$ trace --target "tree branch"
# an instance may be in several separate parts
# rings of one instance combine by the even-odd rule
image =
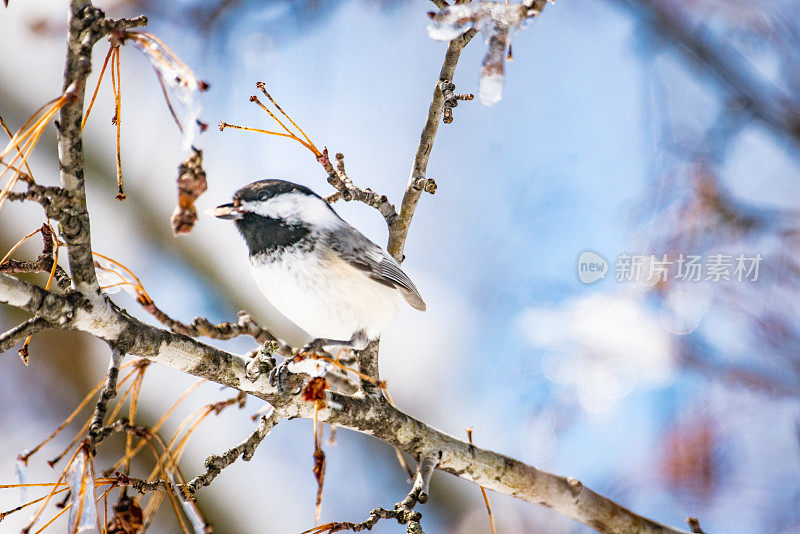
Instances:
[[[57,129],[61,187],[69,194],[72,200],[70,212],[60,213],[58,218],[60,234],[67,246],[71,276],[74,285],[77,289],[93,298],[100,295],[100,291],[93,265],[89,216],[87,210],[84,181],[83,152],[81,126],[84,108],[84,96],[86,80],[91,71],[91,56],[93,45],[109,32],[141,26],[146,23],[146,18],[124,19],[113,21],[107,20],[101,10],[82,0],[70,0],[67,42],[67,56],[62,90],[70,93],[70,99],[61,109]]]
[[[452,81],[457,63],[462,50],[476,34],[476,30],[472,29],[450,41],[429,108],[426,121],[414,159],[410,176],[402,202],[399,215],[395,218],[389,229],[389,238],[387,250],[398,262],[402,262],[404,257],[403,252],[412,218],[421,195],[424,190],[431,190],[431,180],[426,177],[427,166],[433,144],[444,110],[445,99],[442,90],[442,83]]]
[[[318,420],[373,436],[418,458],[441,454],[438,468],[492,490],[547,507],[605,533],[676,533],[683,532],[642,517],[587,488],[577,480],[548,473],[498,453],[479,448],[441,432],[393,407],[382,397],[368,396],[356,397],[328,391],[327,407],[318,411]],[[69,317],[61,327],[81,330],[105,340],[120,350],[178,370],[234,388],[267,401],[284,417],[314,419],[314,402],[306,401],[300,396],[285,395],[270,385],[266,375],[250,382],[246,376],[246,363],[244,359],[191,338],[142,323],[110,303],[110,311],[70,295],[57,295],[0,273],[0,300],[57,322],[60,317]]]
[[[273,409],[269,414],[262,415],[258,425],[251,435],[241,443],[222,454],[209,456],[205,462],[206,471],[196,477],[186,484],[186,490],[193,494],[201,487],[209,486],[222,470],[241,458],[246,461],[250,461],[259,445],[272,429],[282,418],[281,412]]]
[[[117,393],[116,389],[120,366],[125,355],[125,353],[113,347],[111,356],[105,385],[101,391],[97,401],[92,419],[88,431],[88,436],[91,443],[92,447],[101,440],[100,433],[106,414],[109,401],[115,397]]]
[[[48,322],[40,317],[33,317],[28,320],[0,335],[0,354],[1,354],[29,336],[37,333],[48,328]]]

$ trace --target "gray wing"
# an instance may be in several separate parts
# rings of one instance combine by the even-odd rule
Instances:
[[[426,305],[415,285],[402,270],[397,262],[381,248],[350,226],[349,239],[331,242],[332,247],[347,263],[360,270],[365,272],[369,277],[377,282],[400,291],[406,301],[417,310],[426,311]]]
[[[426,311],[426,305],[414,284],[409,278],[401,269],[394,259],[380,249],[383,257],[378,263],[378,273],[379,281],[387,280],[394,284],[401,292],[408,303],[417,310]]]

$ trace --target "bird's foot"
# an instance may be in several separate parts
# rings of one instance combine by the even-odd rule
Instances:
[[[300,389],[293,392],[290,388],[290,377],[293,373],[289,370],[289,366],[293,361],[292,357],[286,358],[278,365],[269,372],[269,381],[270,385],[277,388],[281,394],[286,394],[291,393],[295,395],[299,393]]]
[[[275,369],[277,364],[272,354],[263,347],[250,352],[249,354],[250,358],[246,366],[246,378],[254,383],[262,374],[269,373]]]

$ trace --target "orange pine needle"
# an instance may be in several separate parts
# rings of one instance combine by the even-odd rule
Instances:
[[[128,420],[130,424],[134,423],[138,402],[139,395],[143,381],[144,375],[144,370],[143,368],[139,375],[134,382],[133,387],[133,392],[130,403]],[[130,433],[126,433],[126,447],[125,445],[126,458],[131,449],[133,437]],[[124,468],[124,471],[127,476],[130,472],[130,460],[126,460]]]
[[[41,497],[26,503],[4,512],[0,512],[0,522],[6,517],[29,506],[40,502],[47,497]],[[54,495],[67,491],[68,488],[64,487],[56,491]],[[23,486],[42,486],[46,485],[49,486],[52,484],[32,484]]]
[[[17,242],[0,261],[0,264],[6,262],[15,251],[26,241],[41,231],[41,228],[37,228],[37,229],[33,231],[26,235]]]
[[[106,69],[113,52],[115,46],[111,45],[107,54],[104,61],[97,83],[86,112],[82,120],[81,125],[81,131],[83,131],[86,122],[94,104]]]
[[[39,507],[27,526],[24,531],[28,532],[40,517],[49,501],[55,493],[56,490],[65,476],[72,463],[81,449],[79,446],[75,451],[56,482],[40,507]]]
[[[149,430],[153,433],[157,432],[167,419],[182,402],[198,387],[207,381],[207,379],[201,379],[186,390],[182,395]],[[125,457],[124,457],[112,466],[109,470],[112,470],[116,468],[124,462],[127,462],[138,453],[145,444],[145,440],[141,440],[133,449],[130,453],[126,453]]]
[[[309,145],[313,146],[316,157],[317,156],[321,155],[303,129],[298,126],[293,120],[281,107],[266,90],[264,82],[257,82],[257,86],[262,92],[278,110],[303,136]]]
[[[83,409],[105,383],[105,379],[103,379],[90,391],[68,417],[56,429],[51,435],[23,455],[18,456],[18,459],[25,462],[42,447],[51,440],[67,426]],[[121,385],[134,373],[132,372],[122,379],[118,385]],[[121,366],[120,370],[131,365],[138,360],[134,360]]]
[[[58,463],[63,456],[85,436],[92,419],[90,416],[65,449],[56,457],[48,461],[51,467]],[[115,418],[131,390],[131,385],[123,393],[114,409],[111,413],[108,419],[112,420]],[[119,388],[130,376],[138,371],[133,371],[122,380],[118,385]]]
[[[114,48],[114,65],[112,65],[112,81],[114,78],[114,68],[116,68],[116,77],[115,106],[116,144],[116,167],[118,191],[116,199],[121,201],[125,200],[126,196],[123,190],[121,164],[121,149],[120,142],[121,124],[122,120],[121,115],[121,83],[120,56],[119,47]]]
[[[13,135],[3,119],[0,116],[0,125],[4,131],[9,137],[10,139],[13,138]],[[24,163],[28,176],[33,180],[32,172],[26,160]],[[17,147],[17,152],[20,153],[19,147]],[[17,172],[21,172],[19,170],[15,169]]]
[[[27,165],[27,159],[50,121],[72,95],[74,88],[69,88],[65,93],[50,102],[38,110],[12,138],[0,154],[0,161],[12,151],[16,150],[17,154],[11,161],[4,170],[0,171],[0,179],[20,158],[23,164]],[[4,204],[8,195],[15,185],[19,177],[17,172],[7,183],[0,192],[0,209]],[[21,151],[20,144],[24,141]]]
[[[281,126],[286,133],[277,132],[233,125],[221,122],[219,126],[221,131],[228,127],[241,130],[250,131],[289,138],[296,141],[313,153],[318,159],[322,154],[302,128],[282,109],[267,91],[263,82],[258,82],[256,85],[275,107],[281,115],[287,119],[291,124],[295,128],[300,132],[304,139],[301,138],[284,124],[284,122],[255,96],[250,97],[251,102],[255,103],[262,109],[269,114],[270,117]]]
[[[298,138],[295,135],[272,131],[254,128],[235,125],[222,122],[219,125],[220,131],[224,130],[225,128],[229,128],[260,133],[289,138],[295,140],[299,142],[308,149],[313,152],[315,150]]]

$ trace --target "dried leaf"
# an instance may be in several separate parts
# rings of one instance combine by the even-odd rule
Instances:
[[[202,167],[202,151],[192,147],[192,152],[179,167],[177,180],[178,190],[178,203],[171,219],[174,234],[189,233],[197,219],[197,213],[194,203],[201,194],[207,190],[206,174]]]
[[[114,506],[113,510],[114,514],[106,527],[108,534],[141,534],[144,530],[143,517],[143,513],[142,509],[134,499],[132,499],[125,494]]]

